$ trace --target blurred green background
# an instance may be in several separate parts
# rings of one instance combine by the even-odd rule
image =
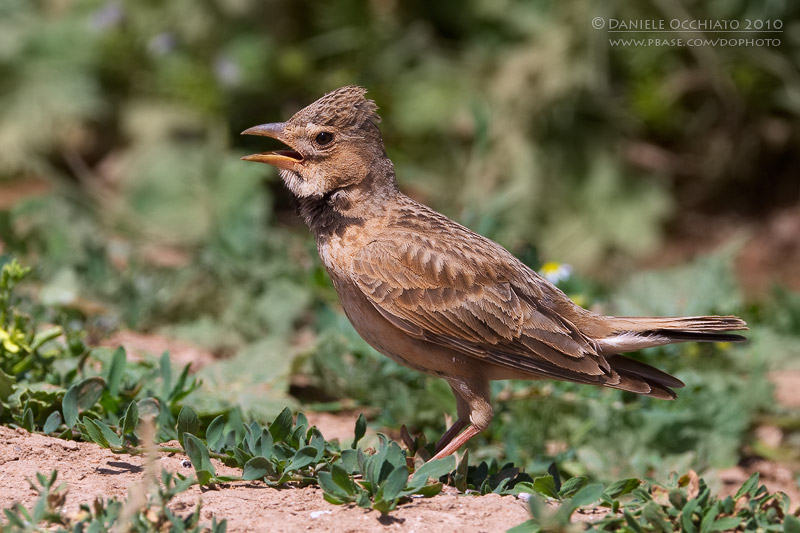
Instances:
[[[61,319],[95,343],[131,343],[152,354],[169,348],[177,361],[194,361],[205,386],[191,398],[199,410],[239,403],[252,416],[268,420],[286,404],[312,409],[369,413],[374,426],[395,433],[402,423],[433,438],[444,429],[443,413],[455,411],[447,385],[400,367],[367,348],[345,320],[311,242],[273,168],[239,161],[241,155],[266,149],[264,139],[239,137],[239,131],[256,124],[282,120],[328,91],[346,84],[363,84],[381,108],[383,137],[403,191],[506,246],[535,269],[547,261],[571,265],[574,271],[560,286],[582,305],[615,314],[741,314],[752,324],[751,341],[745,346],[685,345],[650,350],[637,356],[678,375],[688,385],[675,403],[561,383],[495,383],[497,419],[473,451],[536,469],[556,458],[564,470],[604,478],[730,466],[764,458],[795,465],[800,457],[798,398],[776,402],[770,374],[800,382],[800,6],[790,1],[554,2],[471,0],[466,2],[189,0],[4,0],[0,5],[0,253],[35,268],[34,297],[64,310]],[[609,32],[591,27],[595,17],[629,20],[686,18],[782,21],[781,46],[696,47],[612,46]],[[763,427],[779,430],[779,439],[763,439]]]

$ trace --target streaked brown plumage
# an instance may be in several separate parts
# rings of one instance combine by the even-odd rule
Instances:
[[[555,379],[610,387],[664,399],[675,399],[674,389],[684,384],[665,372],[619,354],[643,348],[682,341],[741,341],[744,337],[719,332],[747,329],[744,321],[731,315],[669,318],[600,316],[584,309],[496,243],[477,234],[399,192],[392,163],[386,155],[378,125],[377,108],[360,87],[348,86],[331,92],[282,123],[259,125],[242,133],[272,137],[286,144],[290,150],[253,154],[242,159],[273,164],[298,202],[299,212],[315,235],[320,256],[330,275],[347,316],[361,336],[376,349],[403,365],[447,379],[457,399],[458,419],[437,444],[437,457],[447,456],[489,425],[492,415],[488,381],[500,379]]]

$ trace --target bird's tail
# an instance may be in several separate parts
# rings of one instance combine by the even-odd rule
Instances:
[[[609,335],[596,340],[601,355],[610,355],[633,351],[649,347],[680,342],[694,341],[699,342],[740,342],[746,340],[744,336],[721,332],[736,330],[748,330],[747,325],[743,320],[735,316],[697,316],[695,317],[607,317],[611,331]]]
[[[612,371],[604,385],[662,399],[673,399],[677,396],[672,389],[685,386],[680,380],[664,372],[639,361],[618,354],[639,350],[643,348],[687,341],[712,342],[737,342],[746,340],[744,336],[722,332],[748,329],[744,321],[734,316],[698,316],[696,317],[605,317],[610,332],[605,336],[596,340],[599,354],[606,357]]]

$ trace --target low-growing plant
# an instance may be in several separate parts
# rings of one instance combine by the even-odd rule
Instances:
[[[532,533],[544,531],[561,531],[585,529],[590,531],[659,532],[682,531],[692,533],[731,531],[800,531],[799,509],[790,513],[790,500],[784,492],[770,493],[764,485],[759,485],[759,474],[755,473],[740,487],[736,494],[722,499],[714,497],[703,479],[692,471],[683,476],[672,475],[665,486],[654,481],[626,480],[612,484],[605,488],[600,484],[589,484],[578,490],[572,498],[565,499],[563,493],[534,497],[529,500],[531,519],[509,530],[509,533]],[[608,509],[604,518],[579,526],[572,523],[572,516],[577,509],[588,505]],[[549,499],[560,501],[556,509],[549,509],[544,502]],[[617,499],[628,494],[627,499]]]
[[[385,514],[395,509],[399,503],[406,501],[412,496],[431,497],[441,492],[443,485],[439,482],[428,484],[430,478],[436,480],[451,471],[455,463],[453,456],[426,462],[410,476],[407,457],[396,442],[390,441],[383,435],[379,435],[380,445],[374,454],[367,454],[362,448],[342,451],[341,462],[332,464],[329,471],[319,472],[319,484],[323,488],[325,500],[335,504],[354,503],[363,508],[372,508]]]
[[[92,504],[81,504],[77,513],[69,514],[64,509],[69,486],[64,483],[56,485],[58,473],[56,469],[47,476],[40,473],[35,474],[37,483],[29,480],[32,489],[39,495],[31,509],[19,504],[3,510],[6,522],[0,522],[0,533],[11,532],[36,532],[44,530],[58,532],[84,531],[103,532],[118,530],[133,532],[172,531],[188,533],[226,533],[227,520],[218,521],[215,516],[208,525],[200,522],[202,505],[199,500],[195,506],[194,511],[184,516],[177,516],[168,506],[170,501],[194,483],[193,479],[180,478],[162,469],[160,483],[157,489],[147,494],[146,502],[129,512],[130,505],[128,500],[96,498]]]

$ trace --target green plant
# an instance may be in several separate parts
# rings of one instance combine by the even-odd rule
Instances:
[[[585,530],[637,532],[651,531],[701,533],[723,531],[796,531],[800,526],[799,511],[790,512],[791,504],[787,495],[781,492],[770,493],[765,486],[758,484],[759,474],[753,474],[739,489],[735,495],[720,499],[712,495],[704,480],[692,472],[683,476],[672,475],[665,486],[653,481],[624,480],[605,487],[600,484],[587,485],[575,492],[571,498],[565,499],[566,482],[560,492],[538,491],[546,497],[558,500],[561,504],[556,510],[549,510],[538,496],[530,499],[531,520],[511,529],[510,533],[580,530],[580,527],[571,523],[572,514],[580,507],[593,504],[608,508],[608,514],[601,519],[585,526]],[[586,481],[573,483],[576,487]],[[629,494],[627,498],[617,499]]]
[[[180,479],[162,469],[160,483],[157,489],[148,493],[144,505],[133,504],[131,500],[105,499],[97,498],[91,505],[81,504],[78,514],[67,514],[64,509],[68,488],[65,483],[55,486],[58,474],[55,469],[48,477],[38,472],[36,478],[39,484],[29,481],[32,489],[39,495],[31,510],[19,504],[3,511],[7,523],[0,522],[0,532],[20,532],[54,531],[60,532],[79,531],[103,532],[121,530],[144,533],[165,530],[192,533],[225,533],[227,525],[226,519],[218,522],[215,516],[209,525],[200,522],[202,504],[198,501],[193,512],[181,517],[170,510],[168,504],[178,494],[186,490],[193,483],[193,479]]]
[[[359,507],[376,509],[383,514],[388,513],[396,508],[398,504],[415,495],[426,497],[436,496],[442,489],[442,483],[427,484],[430,478],[436,479],[450,472],[455,463],[454,458],[450,457],[424,463],[410,478],[407,458],[397,443],[389,441],[380,434],[380,445],[374,453],[369,455],[361,449],[353,449],[342,451],[341,464],[332,464],[329,472],[319,472],[319,484],[323,488],[325,500],[335,504],[356,503]]]

